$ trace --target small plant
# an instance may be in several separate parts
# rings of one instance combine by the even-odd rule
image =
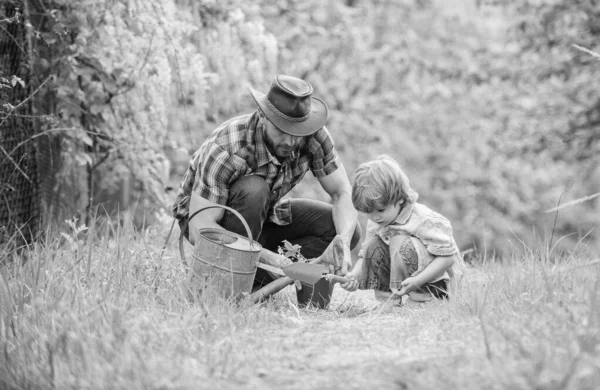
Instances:
[[[84,224],[77,225],[78,219],[77,217],[73,217],[73,218],[65,220],[66,224],[70,227],[71,232],[70,233],[61,232],[60,235],[70,244],[72,249],[78,249],[84,243],[80,238],[80,234],[88,230],[88,227]]]
[[[301,251],[301,246],[297,244],[291,244],[289,241],[285,240],[283,241],[284,247],[278,246],[278,253],[294,262],[299,262],[304,263],[308,260],[301,254],[300,249]]]

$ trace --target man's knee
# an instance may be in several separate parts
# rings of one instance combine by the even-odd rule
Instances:
[[[241,177],[230,186],[229,197],[227,205],[241,214],[248,225],[254,238],[258,238],[262,230],[263,224],[267,217],[268,210],[270,203],[270,193],[269,186],[263,178],[253,175]],[[245,228],[238,217],[227,211],[219,223],[224,228],[228,230],[246,236]]]
[[[270,202],[270,190],[268,184],[262,177],[254,175],[247,175],[235,181],[230,188],[230,193],[233,197],[229,202],[241,202],[251,204],[255,207],[262,205],[268,205]]]

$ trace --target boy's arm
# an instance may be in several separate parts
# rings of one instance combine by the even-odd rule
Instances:
[[[453,255],[449,256],[438,256],[434,258],[430,264],[419,273],[404,280],[401,284],[401,288],[397,294],[401,296],[417,289],[423,285],[442,276],[453,264],[455,260]]]
[[[352,270],[345,275],[347,278],[352,279],[351,283],[340,284],[341,287],[351,292],[356,290],[359,286],[358,280],[365,280],[366,276],[361,275],[363,269],[363,265],[364,261],[363,258],[366,248],[370,242],[372,238],[376,236],[378,231],[379,227],[374,221],[369,220],[367,221],[365,237],[358,255],[358,259]]]

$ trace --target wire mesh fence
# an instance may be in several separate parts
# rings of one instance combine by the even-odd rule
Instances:
[[[35,130],[32,112],[30,60],[26,28],[20,13],[24,5],[19,1],[7,1],[2,7],[3,26],[0,30],[0,76],[4,79],[0,91],[0,101],[2,105],[0,114],[0,243],[15,235],[19,240],[29,241],[35,234],[40,223],[39,179],[37,159],[38,153],[34,139]]]

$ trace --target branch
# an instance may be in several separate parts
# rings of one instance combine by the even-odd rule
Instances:
[[[574,44],[572,45],[577,49],[586,53],[600,60],[600,54],[597,53],[581,46]]]
[[[152,2],[152,7],[155,13],[157,20],[159,24],[165,30],[163,30],[166,36],[174,50],[174,57],[176,65],[176,73],[179,83],[181,99],[185,100],[183,85],[181,77],[181,67],[179,61],[178,54],[179,54],[173,42],[173,40],[168,30],[164,25],[161,18],[161,15],[158,11],[154,2]],[[186,126],[187,131],[190,137],[192,133],[190,127],[186,105],[183,105],[183,109]]]
[[[109,150],[99,161],[94,164],[91,168],[92,172],[94,170],[103,163],[107,160],[110,155],[112,151],[113,150]]]
[[[48,133],[58,131],[77,131],[81,129],[75,128],[53,128],[55,129],[50,129],[34,135],[25,140],[21,142],[13,148],[9,154],[9,156],[10,156],[20,147],[26,143]],[[85,133],[98,136],[104,134],[100,133],[91,131],[86,131],[84,130]]]
[[[137,71],[138,75],[139,75],[146,65],[150,56],[152,49],[152,45],[156,32],[155,30],[150,38],[149,46],[142,64]],[[133,77],[133,74],[130,76]]]
[[[11,105],[11,108],[4,118],[0,121],[0,127],[3,125],[6,120],[11,114],[14,111],[31,99],[52,77],[53,76],[49,76],[40,86],[24,100],[18,104],[19,105],[12,107]]]
[[[15,16],[10,18],[0,19],[0,23],[6,22],[7,23],[13,23],[14,21],[18,21],[18,17],[16,14]]]
[[[598,193],[581,198],[572,201],[564,204],[561,206],[556,207],[546,211],[543,213],[550,213],[568,207],[593,199],[599,196],[600,196],[600,192],[598,192]]]
[[[0,29],[2,29],[5,33],[12,41],[12,43],[16,45],[22,52],[26,53],[26,52],[22,45],[17,41],[13,35],[8,32],[2,25],[0,25]]]
[[[4,148],[0,144],[0,149],[6,156],[9,160],[24,177],[31,183],[32,183],[32,181],[29,177],[19,166],[12,158]]]
[[[14,16],[5,18],[4,19],[0,19],[0,23],[6,23],[10,24],[14,22],[18,22],[21,15],[20,11],[18,7],[16,7]]]

